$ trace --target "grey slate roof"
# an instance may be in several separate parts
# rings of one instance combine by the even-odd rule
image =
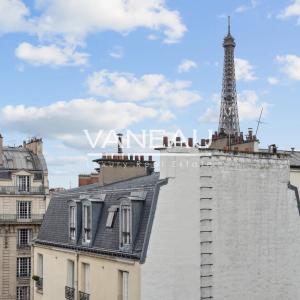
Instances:
[[[151,175],[132,179],[100,187],[97,183],[60,193],[56,193],[50,202],[49,206],[42,225],[37,239],[35,241],[36,244],[52,245],[53,246],[108,255],[125,257],[137,260],[143,262],[145,258],[154,215],[160,186],[167,182],[159,180],[159,174],[155,173]],[[69,204],[70,200],[78,199],[81,194],[87,195],[88,194],[96,197],[102,194],[106,195],[99,218],[94,240],[90,246],[85,246],[81,244],[82,237],[80,233],[78,243],[74,244],[69,241],[69,226],[68,222]],[[108,214],[108,210],[111,206],[120,205],[120,197],[129,196],[134,191],[147,191],[146,197],[142,204],[142,209],[139,217],[138,228],[134,229],[137,233],[132,246],[132,251],[128,252],[121,251],[119,247],[119,212],[117,212],[114,223],[113,228],[106,228],[106,223]]]
[[[290,161],[291,167],[293,167],[300,168],[300,151],[289,151],[288,154],[290,154]]]
[[[4,147],[3,149],[3,153],[4,163],[2,167],[0,169],[13,170],[22,170],[22,169],[30,171],[47,171],[47,166],[43,155],[37,155],[35,154],[31,151],[22,147]]]

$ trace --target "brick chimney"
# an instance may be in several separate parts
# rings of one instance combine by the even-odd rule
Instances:
[[[3,157],[3,138],[0,132],[0,166],[2,166],[4,162]]]
[[[41,138],[39,138],[33,137],[35,138],[31,138],[28,142],[24,143],[24,147],[29,150],[33,152],[33,153],[37,155],[42,154],[43,154],[43,142]]]

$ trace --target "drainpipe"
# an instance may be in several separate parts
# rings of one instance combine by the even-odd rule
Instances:
[[[78,299],[79,299],[79,283],[78,285],[79,279],[79,273],[78,275],[79,267],[79,254],[77,253],[75,253],[76,259],[76,268],[74,282],[75,280],[74,284],[75,292],[75,300]]]

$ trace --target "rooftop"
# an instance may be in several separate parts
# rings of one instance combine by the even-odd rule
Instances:
[[[35,242],[37,244],[47,245],[76,250],[112,256],[125,257],[131,259],[143,261],[145,257],[157,201],[160,186],[166,182],[159,180],[159,174],[155,173],[151,175],[140,177],[103,186],[99,186],[99,184],[93,184],[69,190],[65,192],[55,193],[50,203],[41,228],[38,237]],[[94,220],[96,224],[93,230],[95,230],[95,236],[91,241],[90,245],[86,246],[82,243],[82,232],[79,233],[79,237],[76,243],[70,241],[69,234],[69,209],[70,201],[82,202],[87,198],[100,199],[102,195],[101,206],[100,213],[97,220]],[[120,250],[120,233],[119,210],[116,211],[115,220],[111,228],[107,228],[107,222],[109,211],[113,208],[120,206],[122,198],[130,197],[134,192],[142,192],[146,195],[144,200],[139,202],[139,209],[133,211],[134,219],[138,221],[133,226],[133,232],[134,232],[131,251],[124,251]]]

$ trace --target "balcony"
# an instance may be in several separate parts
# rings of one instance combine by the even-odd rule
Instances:
[[[0,194],[11,195],[41,195],[45,194],[45,190],[44,186],[34,187],[21,188],[18,186],[0,186]]]
[[[42,223],[44,216],[44,214],[29,214],[26,216],[21,216],[17,214],[0,214],[0,224],[6,223],[11,224],[11,223],[28,224],[38,224]]]
[[[70,300],[74,300],[75,298],[75,289],[67,286],[65,286],[65,299]]]
[[[89,300],[90,299],[90,295],[86,293],[79,291],[79,300]]]
[[[20,250],[30,250],[31,248],[31,244],[19,244],[18,242],[17,247],[17,249]]]
[[[37,291],[42,292],[43,290],[43,278],[39,277],[36,281],[35,285],[36,284]]]

